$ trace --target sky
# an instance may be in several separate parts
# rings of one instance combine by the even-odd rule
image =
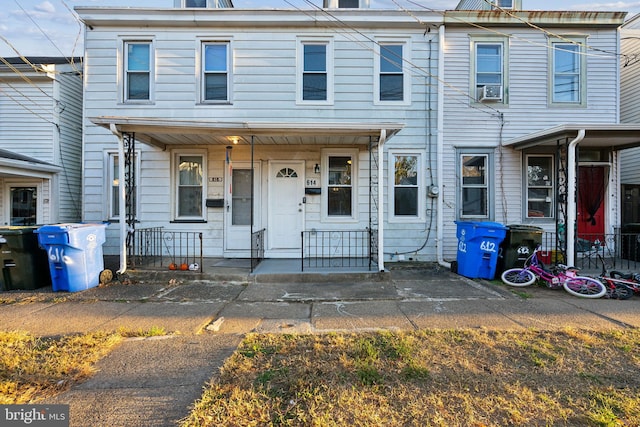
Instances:
[[[106,6],[155,7],[159,8],[173,7],[173,0],[1,0],[3,6],[0,10],[0,57],[27,56],[82,56],[83,28],[73,10],[77,6]],[[592,11],[624,11],[629,12],[628,18],[640,12],[640,1],[621,1],[601,0],[597,1],[577,0],[523,0],[523,10],[569,10]],[[419,8],[416,3],[435,10],[454,9],[460,0],[371,0],[371,7],[398,9],[398,5],[409,10]],[[312,9],[306,0],[232,0],[235,8],[291,8]],[[322,0],[308,0],[317,6],[322,6]]]

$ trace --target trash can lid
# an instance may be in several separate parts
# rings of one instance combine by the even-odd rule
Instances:
[[[543,228],[535,226],[520,224],[511,224],[506,227],[510,230],[517,231],[538,232],[543,232],[544,230]]]
[[[5,227],[0,227],[0,234],[5,235],[18,235],[23,234],[32,233],[40,226],[9,226]]]
[[[39,233],[66,233],[73,230],[87,227],[108,226],[104,223],[61,223],[63,224],[46,225],[39,228],[34,232]]]

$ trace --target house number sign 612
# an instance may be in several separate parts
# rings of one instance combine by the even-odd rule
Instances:
[[[483,251],[488,252],[496,252],[497,250],[497,246],[495,242],[489,241],[482,241],[480,245],[480,249]],[[458,250],[461,252],[466,253],[467,251],[467,246],[466,242],[462,241],[460,241],[458,246]]]

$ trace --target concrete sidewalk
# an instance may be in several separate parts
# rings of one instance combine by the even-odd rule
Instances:
[[[576,298],[561,290],[532,287],[515,289],[481,280],[471,280],[433,266],[421,268],[396,269],[384,274],[306,276],[304,280],[291,281],[279,275],[261,276],[251,280],[214,280],[175,272],[170,275],[134,274],[130,285],[117,283],[76,293],[54,293],[49,289],[0,293],[0,323],[2,330],[25,330],[39,336],[52,336],[101,330],[145,330],[160,326],[173,335],[161,338],[128,340],[97,364],[98,374],[48,403],[66,403],[71,405],[71,426],[172,426],[188,414],[190,405],[199,397],[206,382],[217,374],[225,359],[232,354],[244,334],[249,332],[282,333],[321,333],[333,331],[408,330],[420,328],[555,329],[570,327],[597,329],[640,327],[640,297],[625,301]]]

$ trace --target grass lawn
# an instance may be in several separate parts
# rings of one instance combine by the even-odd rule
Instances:
[[[122,338],[119,334],[99,333],[66,336],[59,338],[39,338],[24,332],[0,332],[0,404],[13,404],[34,403],[69,389],[73,383],[80,381],[93,374],[95,362],[110,352],[112,348],[120,342]]]
[[[640,330],[598,332],[570,329],[561,332],[521,331],[468,330],[426,330],[402,333],[383,332],[377,333],[311,335],[249,335],[225,365],[218,378],[209,384],[187,419],[183,420],[182,427],[209,426],[453,426],[475,427],[496,426],[640,426]]]

